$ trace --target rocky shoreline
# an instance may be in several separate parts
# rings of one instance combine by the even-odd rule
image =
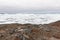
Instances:
[[[10,24],[0,24],[0,40],[60,40],[60,21],[58,21],[53,23],[47,24],[42,24],[44,25],[40,24],[38,25],[36,24],[16,24],[18,23]]]

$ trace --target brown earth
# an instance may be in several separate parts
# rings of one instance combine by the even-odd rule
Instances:
[[[60,21],[56,21],[58,22],[54,22],[49,24],[42,24],[44,25],[40,24],[38,25],[36,24],[16,24],[18,23],[11,24],[0,24],[0,40],[60,40]]]

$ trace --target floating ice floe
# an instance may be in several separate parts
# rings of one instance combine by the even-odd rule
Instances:
[[[15,23],[25,24],[25,23],[38,24],[46,24],[60,20],[60,14],[25,14],[19,13],[21,14],[8,14],[0,15],[0,24],[4,24]]]

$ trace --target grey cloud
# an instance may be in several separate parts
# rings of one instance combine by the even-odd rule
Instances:
[[[31,11],[35,11],[40,10],[38,11],[43,10],[60,10],[60,0],[0,0],[0,12],[6,12],[11,13],[9,12],[14,13],[24,12],[29,11],[27,12]]]

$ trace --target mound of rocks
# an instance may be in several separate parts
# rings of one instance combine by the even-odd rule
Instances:
[[[48,24],[42,24],[44,25],[40,24],[39,25],[35,24],[16,24],[18,23],[12,24],[1,24],[0,27],[0,40],[60,40],[60,30],[57,25],[58,25],[59,23],[59,28],[60,26],[60,21],[56,22]],[[57,23],[58,23],[58,24],[57,24]]]

